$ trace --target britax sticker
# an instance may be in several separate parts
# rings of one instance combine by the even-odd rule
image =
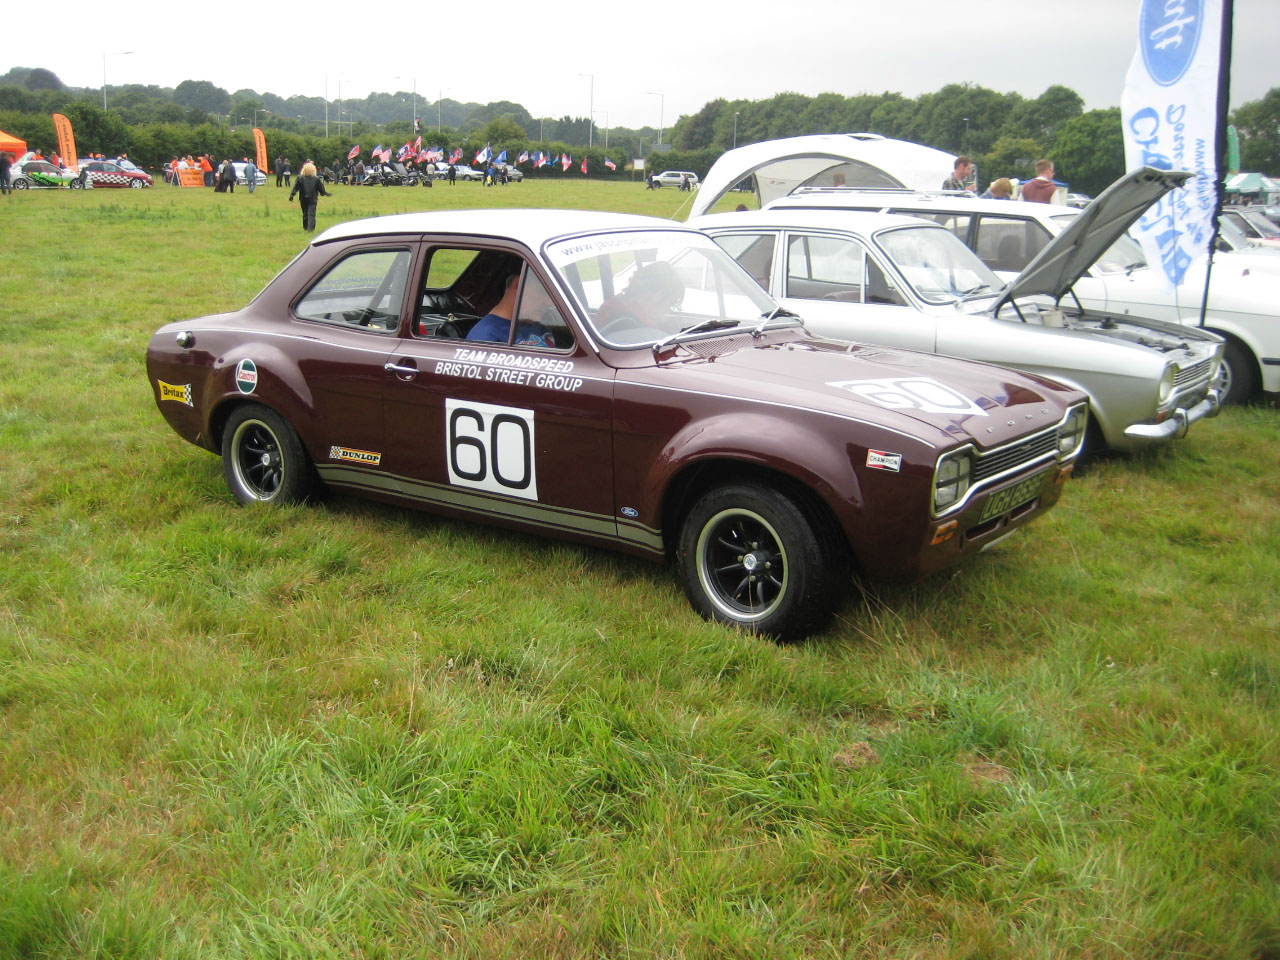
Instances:
[[[868,449],[866,465],[870,468],[895,472],[900,472],[902,458],[901,454],[872,449]]]
[[[380,464],[381,454],[376,452],[343,447],[335,445],[330,448],[329,455],[330,459],[361,463],[367,465],[376,466]]]
[[[258,374],[255,362],[247,358],[241,360],[237,365],[235,375],[235,383],[240,392],[247,395],[255,391],[258,380]]]
[[[157,380],[160,401],[171,401],[183,403],[188,406],[193,406],[191,384],[177,385]]]

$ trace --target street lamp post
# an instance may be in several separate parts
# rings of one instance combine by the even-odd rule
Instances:
[[[106,64],[108,55],[105,51],[103,54],[103,110],[106,111],[107,107],[107,75]],[[112,55],[129,55],[134,53],[134,51],[118,52]]]
[[[736,149],[737,134],[738,128],[738,119],[740,115],[740,112],[735,111],[734,116],[733,141],[733,148]]]
[[[598,111],[606,116],[605,136],[605,142],[604,146],[607,151],[608,147],[609,121],[609,115],[608,111]]]
[[[648,91],[649,95],[659,96],[660,100],[660,119],[658,139],[654,142],[660,144],[662,143],[663,120],[663,114],[665,99],[665,94],[656,92]]]
[[[589,148],[592,144],[592,132],[594,124],[593,97],[594,99],[594,74],[579,73],[578,75],[590,78],[589,97]]]
[[[443,90],[449,88],[439,88],[437,100],[437,113],[438,115],[437,126],[438,134],[442,129],[442,110],[441,105],[443,94]]]

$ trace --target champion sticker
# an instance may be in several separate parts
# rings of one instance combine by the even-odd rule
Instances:
[[[177,385],[156,380],[160,401],[172,401],[182,403],[188,406],[193,406],[191,384]]]
[[[866,464],[870,468],[895,472],[900,472],[902,458],[901,454],[871,449],[868,448]]]
[[[235,375],[236,386],[242,394],[250,394],[254,392],[258,381],[258,374],[255,362],[247,358],[241,360],[237,365]]]
[[[343,447],[334,445],[330,447],[329,455],[330,459],[356,462],[375,466],[380,465],[381,453]]]

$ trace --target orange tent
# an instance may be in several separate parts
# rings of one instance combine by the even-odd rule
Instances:
[[[12,153],[15,159],[19,158],[28,151],[26,142],[18,139],[0,129],[0,152],[7,152]]]

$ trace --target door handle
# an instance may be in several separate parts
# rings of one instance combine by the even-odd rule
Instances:
[[[416,366],[401,366],[389,361],[384,364],[384,370],[398,374],[406,375],[411,377],[415,377],[419,371]]]

